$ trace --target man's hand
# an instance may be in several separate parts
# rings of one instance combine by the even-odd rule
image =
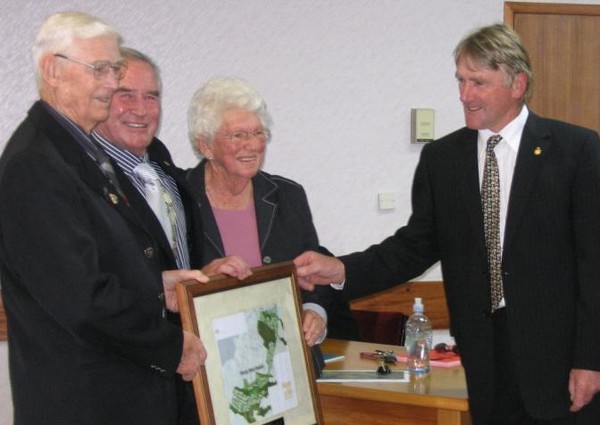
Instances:
[[[212,261],[201,269],[206,276],[212,276],[218,274],[224,274],[242,280],[246,278],[252,274],[250,267],[243,259],[237,256],[227,256]]]
[[[298,277],[298,283],[303,289],[310,290],[314,290],[314,285],[321,285],[338,284],[344,282],[345,278],[345,268],[343,263],[335,257],[325,256],[312,251],[307,251],[295,258],[293,262],[296,267],[296,273]]]
[[[209,281],[209,278],[199,270],[177,269],[179,270],[173,270],[163,271],[162,274],[163,286],[165,298],[165,303],[168,310],[174,312],[179,312],[176,290],[176,283],[191,280],[195,280],[201,283],[205,283]]]
[[[305,340],[308,346],[311,347],[317,343],[322,337],[326,329],[326,323],[324,319],[316,312],[312,310],[308,309],[303,311],[303,329]]]
[[[195,335],[187,331],[183,331],[183,344],[182,357],[176,372],[181,375],[184,381],[191,381],[198,372],[206,360],[207,354],[204,346],[200,339]]]
[[[572,403],[570,409],[573,413],[579,410],[590,402],[596,393],[600,392],[600,371],[587,370],[581,369],[572,369],[570,373],[569,386],[569,391]]]

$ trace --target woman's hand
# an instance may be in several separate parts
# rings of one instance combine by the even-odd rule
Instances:
[[[202,268],[202,272],[208,276],[212,276],[218,274],[224,274],[242,280],[246,278],[252,274],[250,267],[241,257],[235,256],[227,256],[212,261]]]
[[[319,314],[312,310],[308,309],[303,311],[303,328],[305,340],[308,346],[311,347],[321,340],[326,330],[326,322]]]

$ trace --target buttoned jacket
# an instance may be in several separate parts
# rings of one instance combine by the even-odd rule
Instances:
[[[565,123],[542,118],[530,113],[524,129],[515,167],[507,215],[502,260],[502,271],[508,330],[517,379],[526,409],[536,418],[549,418],[567,414],[570,405],[568,385],[570,368],[600,370],[600,197],[600,141],[596,132]],[[440,259],[453,334],[459,346],[466,372],[471,409],[475,419],[488,420],[493,388],[493,336],[490,312],[490,291],[477,158],[477,131],[464,128],[424,146],[415,174],[412,193],[412,214],[407,225],[382,242],[362,252],[343,257],[347,280],[344,292],[350,299],[385,289],[417,276]]]
[[[292,260],[298,255],[306,250],[319,250],[319,244],[317,234],[312,221],[312,217],[305,191],[298,183],[283,177],[259,171],[252,179],[254,202],[257,222],[259,245],[263,265]],[[198,166],[186,172],[186,179],[201,211],[202,217],[204,237],[202,247],[202,258],[205,263],[225,256],[225,252],[217,223],[206,195],[205,187],[204,172],[206,161],[202,161]],[[324,301],[322,291],[313,292],[303,291],[303,302],[314,302],[323,306]]]
[[[15,424],[123,424],[174,423],[176,412],[173,376],[181,357],[182,330],[163,318],[164,305],[158,242],[142,223],[136,212],[67,130],[52,117],[38,101],[8,142],[0,161],[0,268],[3,293],[9,328],[9,357]]]

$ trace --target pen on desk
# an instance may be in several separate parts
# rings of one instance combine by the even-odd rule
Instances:
[[[373,352],[360,352],[360,358],[372,360],[382,360],[387,363],[396,364],[397,358],[393,351],[376,350]]]

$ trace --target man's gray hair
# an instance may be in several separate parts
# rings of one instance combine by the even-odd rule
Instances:
[[[103,36],[114,37],[120,46],[122,39],[117,30],[105,22],[98,18],[91,15],[79,12],[62,12],[50,16],[42,23],[31,49],[34,63],[34,67],[38,88],[41,87],[41,79],[40,60],[43,54],[48,52],[53,54],[57,53],[61,53],[68,49],[73,43],[75,39],[88,39]]]

